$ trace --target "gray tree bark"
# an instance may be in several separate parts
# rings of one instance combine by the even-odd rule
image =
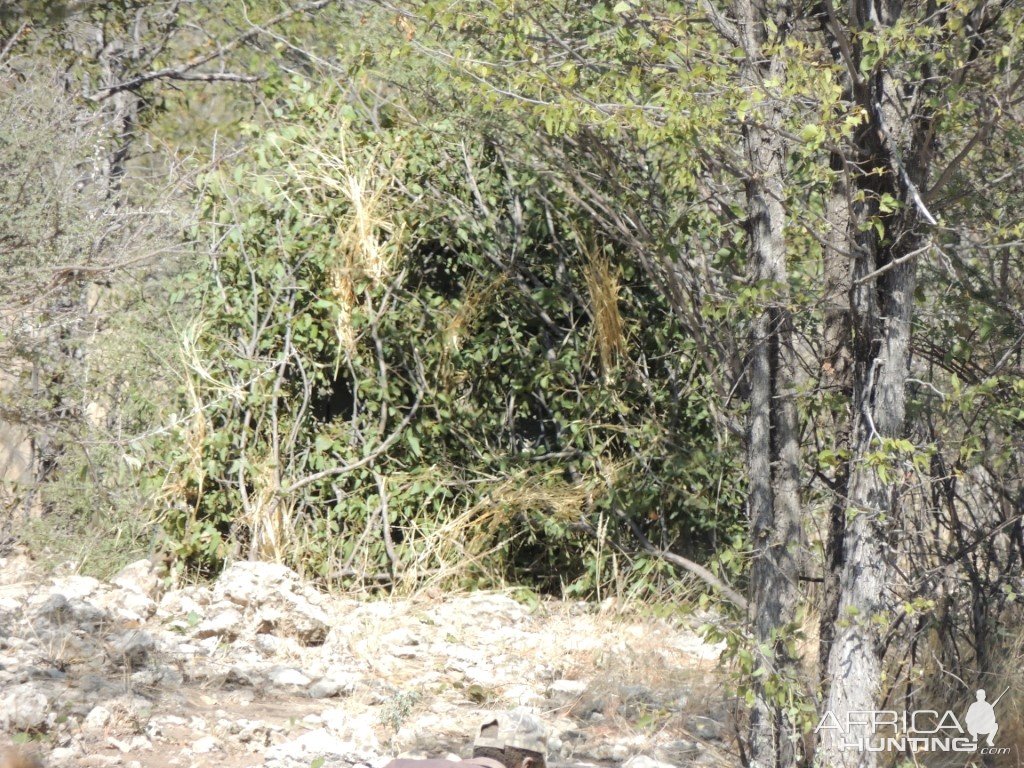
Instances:
[[[853,291],[855,339],[854,407],[852,445],[853,453],[849,479],[849,498],[842,537],[834,634],[827,662],[827,709],[841,723],[847,723],[848,712],[878,709],[881,680],[881,634],[891,613],[890,585],[893,547],[891,537],[900,513],[897,486],[881,474],[868,455],[883,449],[883,439],[901,436],[904,422],[906,381],[909,362],[911,312],[917,269],[911,261],[890,269],[876,285],[870,280]],[[865,768],[876,765],[876,754],[856,749],[839,749],[839,733],[824,730],[819,759],[821,766]],[[886,250],[863,243],[869,254],[857,258],[857,272],[863,277]]]
[[[834,621],[826,665],[826,710],[844,725],[850,712],[878,709],[882,679],[882,634],[892,615],[891,585],[893,558],[892,537],[901,514],[898,485],[882,473],[872,455],[884,450],[886,440],[903,436],[905,409],[905,383],[909,374],[911,325],[918,253],[924,236],[921,223],[930,218],[918,193],[927,177],[930,123],[888,72],[854,80],[853,95],[870,117],[853,141],[854,184],[858,193],[850,210],[849,247],[853,262],[850,308],[852,331],[853,385],[847,498],[843,514],[835,517],[829,565],[838,576]],[[872,734],[864,732],[823,730],[816,760],[826,768],[868,768],[877,765],[877,753],[841,745]],[[861,27],[894,25],[902,8],[898,2],[855,0],[850,9],[851,21]],[[898,209],[884,216],[878,202],[884,194],[901,203]],[[883,231],[868,224],[880,219]]]
[[[853,264],[850,250],[850,191],[846,183],[845,160],[839,153],[833,153],[831,166],[838,178],[826,208],[826,219],[829,229],[825,236],[823,256],[824,297],[823,340],[821,352],[821,384],[837,395],[837,402],[848,403],[853,389],[851,315],[849,302]],[[828,656],[835,633],[840,591],[839,579],[843,560],[843,539],[845,531],[845,511],[849,488],[849,465],[838,461],[831,477],[832,495],[826,526],[827,538],[824,544],[823,583],[819,627],[818,666],[823,685],[822,695],[828,696]],[[849,452],[850,408],[832,408],[824,418],[828,421],[827,428],[833,438],[832,450]]]
[[[734,8],[745,58],[742,73],[743,87],[766,94],[759,116],[744,125],[744,146],[747,162],[746,197],[750,278],[765,291],[765,307],[753,323],[748,383],[750,404],[747,453],[749,481],[748,513],[754,556],[751,574],[750,602],[754,637],[759,647],[772,650],[757,661],[769,674],[755,679],[755,703],[751,714],[750,761],[751,768],[779,768],[795,765],[800,757],[796,732],[763,684],[775,673],[785,673],[795,662],[787,653],[780,633],[795,618],[798,601],[799,548],[801,537],[799,421],[795,396],[795,360],[786,257],[785,210],[785,153],[781,132],[783,100],[771,92],[785,81],[785,69],[780,57],[764,57],[768,20],[783,28],[789,11],[787,4],[739,0]]]

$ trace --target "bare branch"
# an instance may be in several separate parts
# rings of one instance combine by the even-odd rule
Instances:
[[[899,258],[893,260],[883,266],[860,278],[855,281],[855,285],[859,286],[867,283],[903,264],[919,256],[932,247],[932,243],[930,241],[923,246]]]
[[[209,81],[220,80],[248,82],[252,80],[240,80],[241,76],[230,75],[226,73],[201,73],[201,77],[194,77],[194,70],[212,61],[222,57],[264,33],[264,27],[255,27],[249,31],[238,36],[224,45],[211,52],[194,57],[178,65],[145,72],[127,80],[98,90],[85,97],[94,101],[101,101],[121,92],[135,89],[147,83],[160,79]],[[332,4],[338,0],[317,0],[285,11],[273,17],[263,25],[267,28],[277,25],[299,14],[320,10]]]
[[[749,607],[748,601],[738,592],[716,576],[708,569],[695,562],[675,553],[655,548],[648,541],[648,546],[644,546],[644,551],[660,558],[671,564],[691,572],[717,591],[742,611],[747,611]]]
[[[931,201],[934,197],[949,181],[975,147],[982,141],[987,141],[993,129],[1005,112],[998,108],[993,110],[991,118],[983,123],[941,173],[933,186],[927,191],[925,198]],[[1024,83],[1024,73],[1022,73],[1010,87],[1006,95],[1007,101]]]
[[[741,39],[739,31],[733,22],[730,20],[715,7],[712,0],[700,0],[700,6],[718,33],[732,45],[737,47],[741,47]]]
[[[345,474],[359,468],[369,465],[390,448],[404,432],[418,411],[423,397],[423,387],[418,391],[415,401],[403,420],[395,430],[375,449],[365,457],[354,462],[324,470],[305,477],[280,489],[280,493],[287,495],[324,479],[335,476]]]
[[[0,60],[5,59],[12,49],[18,42],[29,27],[29,23],[25,20],[4,44],[2,49],[0,49]]]
[[[226,72],[194,72],[192,73],[176,73],[167,75],[165,79],[172,80],[198,82],[232,82],[253,83],[260,79],[256,76]]]
[[[851,77],[851,82],[855,85],[859,85],[864,79],[859,71],[850,38],[839,21],[832,0],[823,0],[826,9],[828,21],[827,27],[840,51],[843,60]]]

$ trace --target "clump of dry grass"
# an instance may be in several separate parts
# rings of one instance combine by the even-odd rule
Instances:
[[[586,249],[586,260],[583,271],[590,302],[590,309],[594,323],[594,335],[603,374],[607,379],[625,355],[626,347],[624,324],[619,305],[619,293],[620,289],[618,277],[609,260],[596,246],[591,246]]]
[[[272,459],[268,457],[254,461],[249,475],[252,491],[247,493],[245,518],[249,528],[251,540],[250,549],[261,560],[284,562],[290,559],[295,538],[293,525],[295,498],[281,493],[280,475]]]
[[[312,195],[340,194],[347,204],[347,214],[338,220],[335,235],[335,259],[328,267],[330,293],[337,305],[336,332],[340,348],[349,353],[354,352],[357,336],[352,324],[352,314],[362,296],[367,301],[374,290],[384,285],[393,275],[402,253],[405,231],[396,214],[392,192],[395,180],[393,175],[385,170],[376,156],[349,152],[342,134],[329,151],[320,146],[308,150],[315,162],[292,166],[290,170],[293,176],[304,182]],[[309,179],[307,170],[312,167],[319,169],[317,176]]]
[[[943,622],[957,621],[955,617],[939,613],[939,620],[927,626],[915,640],[913,656],[905,655],[892,660],[885,672],[890,683],[888,697],[882,704],[883,708],[900,712],[920,711],[951,712],[965,728],[965,717],[979,687],[985,689],[991,704],[1000,696],[994,710],[999,728],[995,740],[995,747],[1011,749],[1008,755],[985,755],[983,764],[976,755],[965,762],[965,756],[952,753],[929,755],[928,768],[959,768],[965,765],[983,765],[993,768],[1017,768],[1024,755],[1024,702],[1018,692],[1024,690],[1024,636],[1014,635],[998,636],[990,651],[990,670],[980,675],[973,647],[964,642],[963,626],[952,632],[940,627]],[[1019,626],[1022,620],[1021,611],[1015,607],[1004,612],[999,621],[998,626]]]
[[[469,281],[463,290],[462,301],[452,313],[442,330],[442,339],[444,343],[441,350],[440,374],[445,381],[452,375],[451,357],[457,353],[461,348],[476,321],[494,299],[507,279],[502,275],[484,284],[475,279]]]
[[[189,485],[202,486],[204,475],[202,449],[209,433],[209,424],[206,415],[206,406],[210,396],[204,389],[213,384],[213,391],[231,395],[233,389],[217,381],[205,364],[199,348],[199,343],[203,333],[203,326],[194,322],[182,332],[179,353],[182,363],[184,395],[189,408],[187,418],[180,421],[175,417],[171,425],[186,457],[183,468],[166,476],[157,500],[167,507],[184,503]],[[195,509],[190,507],[190,519],[194,519]]]
[[[671,640],[673,633],[690,631],[676,623],[652,618],[644,612],[626,610],[587,617],[588,637],[605,638],[600,644],[588,642],[589,651],[572,653],[573,662],[564,673],[566,678],[587,681],[583,694],[565,704],[564,712],[574,718],[597,723],[592,726],[593,734],[631,732],[654,743],[702,742],[701,751],[717,763],[736,764],[728,757],[734,748],[733,696],[727,687],[716,655],[709,648],[707,657],[699,658],[674,646]],[[719,735],[715,741],[708,741],[699,731],[700,721],[713,724]],[[572,646],[570,631],[562,644]],[[601,713],[596,722],[593,713]]]
[[[564,524],[582,516],[607,489],[606,481],[595,476],[574,482],[566,481],[561,471],[553,469],[542,476],[522,471],[495,481],[482,494],[476,489],[473,502],[426,530],[413,523],[405,538],[417,540],[417,554],[409,559],[403,570],[398,587],[399,591],[434,588],[459,583],[471,572],[486,574],[492,583],[501,584],[501,574],[487,563],[511,542],[508,538],[498,539],[497,533],[516,516],[543,514]]]

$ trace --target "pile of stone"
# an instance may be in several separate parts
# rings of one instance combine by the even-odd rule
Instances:
[[[22,553],[0,558],[0,743],[26,742],[52,766],[219,766],[363,766],[378,768],[396,755],[465,756],[478,720],[490,711],[526,705],[548,723],[551,760],[642,768],[670,765],[735,765],[725,695],[708,683],[720,649],[705,644],[685,627],[651,619],[615,619],[588,605],[556,602],[526,605],[500,593],[476,593],[431,600],[361,600],[322,594],[282,565],[244,562],[231,565],[214,584],[172,588],[148,559],[130,565],[109,582],[73,574],[34,578],[31,562]],[[622,659],[634,659],[641,645],[667,670],[680,669],[679,685],[629,682]],[[689,680],[699,681],[705,694],[698,708]]]

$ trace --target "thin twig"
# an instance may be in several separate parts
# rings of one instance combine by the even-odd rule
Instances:
[[[414,403],[397,429],[374,450],[363,458],[354,462],[324,470],[305,477],[281,489],[281,493],[287,495],[326,478],[348,473],[354,470],[370,464],[390,448],[404,432],[416,414],[423,398],[423,389],[421,388],[418,392]]]
[[[263,28],[257,27],[235,38],[224,45],[209,53],[196,56],[181,64],[143,73],[120,83],[102,88],[86,96],[91,101],[101,101],[120,92],[135,89],[149,82],[161,79],[210,81],[221,80],[248,82],[257,79],[245,80],[248,76],[226,73],[196,73],[192,71],[223,56],[257,37],[264,32]],[[273,17],[265,23],[264,27],[275,26],[301,13],[320,10],[337,0],[317,0],[317,1],[287,10]]]
[[[867,283],[899,266],[904,263],[913,259],[925,252],[933,245],[930,241],[922,247],[891,261],[882,267],[856,280],[855,285],[859,286]]]

